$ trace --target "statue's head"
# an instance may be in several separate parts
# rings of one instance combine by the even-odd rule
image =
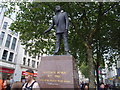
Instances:
[[[58,4],[55,8],[55,12],[60,12],[61,10],[61,8]]]

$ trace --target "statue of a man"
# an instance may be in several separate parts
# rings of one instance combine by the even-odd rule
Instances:
[[[68,17],[66,12],[61,12],[61,7],[60,6],[56,6],[55,9],[56,15],[54,16],[53,17],[52,23],[50,27],[45,31],[43,32],[46,33],[52,29],[54,25],[56,29],[55,28],[56,36],[56,44],[55,48],[54,55],[58,55],[56,54],[58,53],[60,48],[60,42],[62,37],[64,42],[64,46],[65,54],[68,55],[69,55],[68,39],[68,25],[69,27],[68,21]]]

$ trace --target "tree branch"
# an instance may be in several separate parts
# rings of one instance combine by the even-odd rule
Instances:
[[[115,3],[111,6],[109,6],[111,7],[107,9],[101,14],[104,15],[110,11],[110,10],[116,6],[116,3]]]

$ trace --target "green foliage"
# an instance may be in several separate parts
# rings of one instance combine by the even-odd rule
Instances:
[[[79,68],[80,68],[80,70],[85,77],[86,78],[90,77],[89,76],[88,69],[89,71],[88,66],[89,65],[87,65],[83,62]]]
[[[70,23],[69,34],[69,41],[70,51],[73,56],[78,60],[78,65],[80,66],[81,70],[88,68],[86,65],[90,66],[88,62],[87,50],[88,48],[92,49],[92,54],[95,65],[98,61],[100,65],[104,66],[104,62],[105,60],[109,60],[111,64],[112,62],[113,64],[114,58],[120,56],[120,35],[119,28],[120,30],[119,17],[120,17],[118,13],[120,9],[119,8],[119,3],[102,3],[74,2],[69,2],[65,3],[61,2],[54,3],[46,2],[32,2],[34,3],[22,2],[23,3],[18,2],[18,3],[11,3],[10,2],[11,6],[6,13],[9,14],[12,12],[16,12],[14,7],[16,4],[19,6],[20,10],[15,14],[17,14],[16,21],[11,25],[10,29],[12,30],[20,33],[20,39],[23,45],[26,45],[26,48],[30,53],[53,54],[55,42],[55,35],[54,30],[53,30],[47,34],[43,34],[44,31],[49,27],[50,23],[50,21],[55,13],[54,14],[54,9],[55,5],[60,5],[63,9],[65,11],[68,13]],[[61,55],[65,52],[61,51],[60,53]],[[87,74],[83,73],[87,78]]]

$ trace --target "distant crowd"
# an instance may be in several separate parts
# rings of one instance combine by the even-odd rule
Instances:
[[[25,75],[25,79],[20,81],[14,82],[13,77],[8,77],[7,79],[3,79],[1,73],[0,76],[0,90],[31,90],[35,89],[40,90],[39,84],[38,83],[34,78],[34,73],[32,69],[28,69],[27,71],[26,69]],[[99,83],[101,84],[99,85],[97,90],[120,90],[120,89],[118,89],[109,84],[104,85],[106,84],[103,83]],[[89,83],[87,83],[81,82],[80,85],[80,90],[91,90],[89,87]]]
[[[41,89],[40,88],[38,84],[36,80],[35,82],[34,75],[34,73],[32,69],[28,69],[27,71],[26,69],[25,76],[25,82],[19,81],[14,82],[13,78],[11,77],[6,79],[2,79],[2,75],[0,75],[0,90],[32,90],[37,88]]]
[[[120,90],[119,88],[114,87],[114,86],[109,84],[105,84],[102,82],[97,86],[96,84],[96,88],[99,88],[96,90]],[[87,83],[81,82],[80,85],[80,90],[90,90],[88,89],[92,90],[89,88],[89,83]]]

